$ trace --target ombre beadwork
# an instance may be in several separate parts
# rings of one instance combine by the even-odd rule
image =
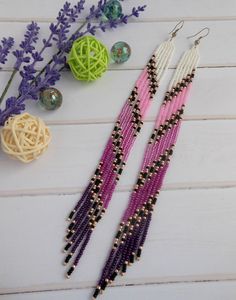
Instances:
[[[186,51],[178,65],[175,73],[164,98],[145,152],[142,165],[128,205],[125,211],[115,236],[114,243],[104,267],[99,281],[93,295],[93,299],[96,299],[99,294],[110,284],[114,281],[117,275],[124,275],[130,265],[140,258],[151,220],[153,211],[172,155],[178,135],[185,106],[195,73],[199,58],[198,46],[194,45],[190,50]]]
[[[64,249],[67,252],[64,264],[72,263],[67,273],[67,278],[71,275],[78,263],[90,239],[92,232],[104,214],[108,206],[117,183],[124,169],[131,149],[142,127],[145,115],[159,86],[160,81],[168,65],[174,49],[174,44],[172,38],[160,45],[154,53],[137,80],[135,85],[121,111],[119,115],[100,161],[97,168],[81,198],[69,215],[69,223],[66,237],[67,243]]]

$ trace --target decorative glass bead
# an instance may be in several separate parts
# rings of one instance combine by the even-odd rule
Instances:
[[[121,41],[119,41],[112,46],[111,51],[111,59],[116,63],[122,63],[126,62],[129,58],[131,54],[131,49],[129,45],[125,42]]]
[[[103,19],[104,21],[109,20],[115,20],[121,17],[122,13],[122,7],[121,3],[117,0],[111,0],[107,2],[107,3],[103,9]]]
[[[42,107],[47,110],[53,110],[57,109],[61,106],[62,102],[62,95],[60,91],[55,88],[49,87],[51,88],[47,88],[41,91],[39,97],[39,102]]]

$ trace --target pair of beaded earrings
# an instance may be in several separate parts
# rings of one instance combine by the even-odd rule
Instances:
[[[129,203],[120,223],[113,245],[93,295],[93,300],[111,283],[113,282],[118,274],[124,275],[128,266],[140,258],[151,220],[153,210],[163,182],[178,135],[185,106],[199,60],[199,44],[201,39],[209,34],[209,28],[204,28],[193,37],[206,30],[206,34],[199,37],[195,40],[193,46],[185,52],[177,66],[176,70],[164,98],[157,116],[154,127],[147,145],[140,171],[137,180],[130,197]],[[108,206],[117,183],[122,173],[133,145],[142,127],[146,113],[156,93],[164,73],[168,66],[174,50],[174,39],[177,33],[183,26],[184,22],[180,21],[170,33],[170,38],[159,46],[140,75],[128,99],[121,110],[97,168],[81,198],[70,214],[68,219],[70,223],[68,227],[66,237],[67,243],[64,249],[67,254],[64,263],[68,264],[73,258],[73,262],[66,274],[68,279],[76,267],[90,239],[92,232],[104,214]]]

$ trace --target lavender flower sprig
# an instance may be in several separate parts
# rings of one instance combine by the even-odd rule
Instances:
[[[13,54],[16,58],[16,61],[14,67],[15,70],[19,70],[22,64],[22,63],[26,63],[30,62],[31,56],[30,58],[29,54],[32,54],[35,49],[34,45],[35,45],[38,39],[39,29],[40,29],[37,23],[36,22],[32,22],[28,25],[27,26],[27,30],[24,36],[26,38],[20,43],[19,47],[22,49],[18,49],[14,51],[13,50]]]
[[[34,44],[35,45],[38,39],[39,29],[40,29],[36,22],[31,22],[28,26],[27,24],[27,29],[25,35],[24,34],[25,39],[20,43],[19,48],[21,49],[17,49],[12,52],[15,57],[16,57],[16,61],[13,68],[13,71],[6,85],[5,89],[4,89],[0,98],[0,103],[2,102],[10,86],[10,85],[14,78],[16,74],[19,70],[22,64],[25,63],[29,63],[32,55],[33,55],[33,51],[35,50]]]
[[[72,8],[70,3],[66,2],[60,10],[58,14],[56,23],[51,23],[49,27],[51,33],[48,39],[43,39],[43,43],[44,45],[39,54],[41,57],[46,48],[53,46],[52,41],[56,42],[56,45],[58,49],[58,55],[63,47],[63,43],[65,43],[66,38],[72,23],[75,23],[77,20],[79,15],[84,8],[85,0],[81,0]],[[53,62],[53,58],[49,60],[49,61],[34,78],[28,78],[29,72],[31,72],[31,75],[36,73],[35,65],[37,62],[37,60],[34,60],[30,67],[30,69],[26,71],[21,73],[23,79],[20,86],[24,85],[25,79],[32,80],[32,83],[36,82],[40,75],[45,72],[47,66]]]
[[[64,44],[64,49],[61,45],[59,50],[55,57],[60,58],[62,54],[64,55],[69,52],[74,41],[79,38],[89,33],[90,34],[95,35],[98,28],[104,32],[108,29],[117,28],[117,26],[123,24],[127,24],[129,18],[133,17],[139,17],[140,12],[144,12],[146,5],[142,6],[138,6],[138,8],[133,8],[131,14],[127,15],[121,15],[121,17],[116,20],[110,20],[105,22],[101,21],[98,25],[93,25],[87,20],[96,19],[100,19],[103,13],[104,6],[107,4],[107,0],[99,0],[96,8],[94,5],[90,8],[90,14],[86,17],[86,21],[78,28]],[[45,71],[47,66],[54,62],[53,57],[48,63],[38,74],[32,82],[34,83],[40,78],[41,74]],[[65,63],[57,70],[60,72],[65,68]],[[87,23],[87,29],[81,33],[81,30]],[[60,65],[58,59],[56,65]],[[56,76],[60,78],[60,74]],[[66,61],[65,56],[63,61]],[[62,34],[58,36],[62,37]],[[60,40],[60,46],[62,43]],[[84,0],[83,3],[84,5]]]
[[[20,68],[23,63],[28,63],[32,60],[31,64],[25,65],[23,66],[23,70],[20,72],[22,79],[18,89],[20,94],[23,92],[22,89],[25,89],[26,82],[30,80],[34,80],[34,75],[36,72],[35,66],[37,62],[43,61],[42,55],[45,50],[53,45],[52,42],[54,40],[59,50],[64,40],[66,40],[66,33],[70,31],[68,29],[71,23],[75,22],[78,17],[78,15],[84,8],[85,0],[81,0],[72,8],[70,3],[66,2],[60,10],[58,14],[56,24],[50,24],[50,29],[51,33],[48,39],[43,39],[43,46],[40,52],[34,51],[36,47],[32,46],[37,42],[38,38],[39,29],[37,23],[33,22],[27,26],[27,30],[25,34],[25,40],[19,45],[21,49],[13,51],[13,54],[16,58],[16,62],[14,66],[14,69],[8,82],[0,98],[0,103],[2,102],[8,90],[13,79],[17,72]],[[31,57],[24,55],[26,54],[31,54]]]
[[[43,89],[53,85],[59,80],[61,75],[60,72],[66,65],[66,58],[67,54],[70,50],[73,43],[76,39],[89,33],[89,34],[95,35],[98,29],[104,32],[108,29],[113,29],[123,24],[127,24],[129,19],[132,17],[138,17],[140,13],[144,11],[146,6],[138,6],[138,8],[133,8],[130,14],[126,15],[121,15],[121,17],[115,20],[101,21],[93,26],[90,20],[95,19],[99,20],[103,13],[103,9],[107,2],[107,0],[99,0],[96,7],[92,6],[85,22],[69,37],[68,37],[70,30],[71,24],[77,21],[79,13],[81,12],[84,6],[85,0],[81,0],[72,8],[70,3],[66,2],[63,7],[59,12],[56,24],[50,25],[50,35],[48,39],[43,41],[44,46],[39,53],[35,51],[32,55],[33,61],[29,64],[24,66],[20,74],[22,78],[19,88],[20,93],[18,97],[9,97],[6,101],[6,106],[4,110],[0,111],[0,125],[3,125],[9,116],[21,113],[25,108],[25,101],[28,99],[38,99],[38,93]],[[39,73],[35,76],[36,72],[35,66],[37,62],[42,60],[42,54],[46,48],[52,46],[53,42],[56,43],[58,51]],[[85,30],[81,31],[84,26],[88,25]]]
[[[53,40],[57,42],[57,47],[59,51],[64,47],[64,43],[66,42],[68,38],[69,28],[70,28],[72,23],[75,23],[78,18],[79,15],[84,8],[85,0],[81,0],[73,7],[70,6],[72,5],[68,2],[65,3],[63,7],[60,11],[57,18],[59,25],[57,28],[52,24],[50,25],[50,29],[53,35],[54,35]]]
[[[107,0],[99,0],[97,4],[97,6],[93,5],[90,8],[90,13],[86,18],[87,21],[89,21],[93,19],[98,19],[103,15],[103,11],[107,3]]]
[[[7,37],[9,38],[4,38],[1,40],[0,51],[0,64],[5,64],[7,62],[7,58],[10,51],[10,50],[14,44],[14,39],[11,37]]]
[[[117,26],[123,24],[127,24],[130,17],[139,17],[140,12],[142,12],[145,10],[146,6],[145,4],[144,6],[140,6],[137,8],[134,7],[132,10],[132,13],[128,15],[124,15],[122,14],[120,18],[114,20],[102,21],[97,25],[93,25],[90,23],[87,24],[87,31],[82,34],[85,34],[90,33],[91,35],[95,35],[97,30],[97,29],[101,29],[104,33],[107,29],[117,28]]]

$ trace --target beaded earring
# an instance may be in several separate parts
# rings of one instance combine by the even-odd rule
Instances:
[[[117,275],[123,275],[126,271],[128,266],[132,264],[135,260],[139,260],[147,234],[152,217],[152,213],[162,185],[178,135],[185,106],[192,84],[199,59],[199,43],[201,39],[209,33],[209,29],[205,28],[199,32],[204,30],[208,30],[207,34],[198,38],[190,49],[185,52],[180,61],[166,93],[158,114],[150,139],[145,152],[142,165],[127,208],[123,216],[116,235],[112,248],[102,272],[100,279],[93,295],[94,300],[107,286],[114,281]]]
[[[69,215],[68,219],[70,223],[68,227],[66,237],[67,243],[64,249],[67,254],[64,263],[65,265],[69,263],[74,256],[73,261],[66,275],[68,279],[77,265],[90,239],[92,232],[104,214],[108,206],[117,183],[122,173],[133,145],[142,127],[145,115],[156,93],[164,73],[168,66],[174,50],[174,38],[179,30],[183,27],[183,21],[180,21],[171,32],[171,36],[156,49],[148,63],[140,75],[128,99],[124,105],[119,115],[97,168],[93,176],[79,201]]]

